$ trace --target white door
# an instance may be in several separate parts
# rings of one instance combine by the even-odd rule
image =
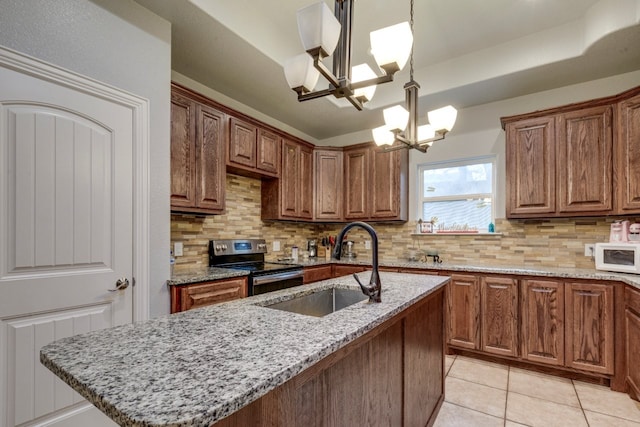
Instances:
[[[0,63],[0,385],[0,427],[41,425],[64,426],[115,425],[75,392],[39,363],[39,349],[51,341],[77,334],[132,322],[132,286],[114,292],[117,279],[132,281],[133,215],[133,157],[134,119],[131,109],[105,97],[94,95],[85,87],[38,76]]]

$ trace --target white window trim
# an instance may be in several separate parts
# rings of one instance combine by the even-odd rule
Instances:
[[[496,196],[496,190],[497,186],[496,171],[497,162],[496,155],[488,155],[469,158],[443,161],[421,163],[417,165],[416,176],[417,184],[417,191],[416,218],[422,218],[423,214],[424,190],[424,180],[422,176],[424,170],[451,167],[465,166],[473,164],[488,163],[492,163],[491,204],[491,221],[495,224]],[[478,197],[484,197],[486,193],[475,194],[465,195],[469,198]],[[459,200],[459,197],[450,197],[451,200]],[[444,196],[438,200],[446,200],[447,196]]]

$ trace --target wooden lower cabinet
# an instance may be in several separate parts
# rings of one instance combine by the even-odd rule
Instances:
[[[518,283],[514,278],[489,276],[481,278],[481,350],[486,353],[516,357],[518,353]]]
[[[364,265],[347,265],[333,264],[333,277],[339,277],[349,275],[356,273],[362,272],[372,268]]]
[[[625,338],[626,356],[626,381],[629,391],[630,396],[636,400],[640,400],[640,364],[638,364],[638,356],[640,353],[640,292],[627,287],[625,298],[626,302],[625,319],[625,326],[626,334]]]
[[[175,313],[241,298],[247,297],[248,288],[246,277],[227,279],[184,285],[174,285],[170,287],[171,301],[171,313]]]
[[[614,374],[614,287],[607,284],[565,282],[565,317],[566,321],[565,336],[565,365],[570,368],[605,374]]]
[[[452,274],[450,282],[448,286],[447,305],[447,334],[449,344],[466,349],[478,350],[480,346],[480,289],[477,276],[473,275]]]
[[[564,286],[562,282],[551,280],[525,279],[521,283],[521,309],[522,321],[521,338],[522,342],[521,351],[521,357],[529,361],[558,366],[564,365]]]
[[[332,278],[333,273],[331,264],[324,265],[307,267],[304,267],[303,274],[303,283],[306,284],[328,279]]]
[[[440,289],[415,305],[379,326],[360,338],[337,351],[247,406],[214,425],[222,427],[241,426],[299,426],[312,427],[337,426],[425,426],[433,424],[444,398],[444,353],[443,349],[444,331],[444,289]]]

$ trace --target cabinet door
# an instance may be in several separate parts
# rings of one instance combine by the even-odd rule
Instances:
[[[555,128],[555,122],[553,117],[537,118],[506,124],[506,160],[507,176],[506,188],[507,218],[513,218],[554,213],[556,208],[555,177],[555,152],[554,148]]]
[[[178,286],[173,286],[171,290],[171,313],[179,312],[214,304],[229,301],[247,296],[247,278],[234,278],[232,279],[226,279],[209,282]]]
[[[482,325],[481,342],[481,350],[488,353],[516,357],[517,353],[518,319],[518,290],[517,281],[511,278],[495,277],[481,277],[481,321]]]
[[[465,275],[453,274],[447,289],[447,300],[448,322],[447,326],[448,332],[448,343],[454,346],[471,349],[480,349],[480,290],[477,277],[472,275]]]
[[[278,176],[280,168],[280,152],[281,148],[280,137],[274,133],[263,129],[258,129],[256,168],[262,171]]]
[[[316,150],[314,154],[315,159],[315,193],[314,218],[320,220],[342,220],[343,216],[343,153],[340,151]]]
[[[640,353],[640,317],[634,312],[628,309],[625,311],[626,347],[626,359],[627,371],[626,380],[630,388],[630,395],[638,401],[640,398],[640,367],[637,361]]]
[[[170,203],[172,208],[194,207],[196,203],[195,184],[196,172],[195,122],[194,118],[195,103],[188,98],[172,92],[171,97],[171,132],[170,147],[171,157],[170,161],[171,179],[171,196]]]
[[[297,178],[298,186],[297,185],[298,199],[298,218],[305,219],[313,219],[313,190],[314,186],[313,163],[313,151],[311,148],[304,146],[299,146],[299,174]]]
[[[613,374],[614,333],[613,294],[613,286],[605,284],[589,284],[565,282],[566,345],[565,363],[567,367],[606,374]]]
[[[586,109],[559,115],[556,131],[557,154],[558,200],[558,213],[575,213],[579,212],[598,213],[611,212],[613,208],[612,195],[612,106],[606,106]]]
[[[204,106],[198,106],[197,111],[196,175],[198,184],[196,188],[197,196],[197,207],[223,213],[225,206],[225,190],[226,168],[224,161],[225,157],[225,124],[226,118],[225,114],[212,108]]]
[[[364,191],[371,195],[371,208],[370,217],[373,219],[382,219],[407,220],[407,204],[408,200],[407,193],[407,178],[408,150],[400,150],[389,152],[385,152],[379,148],[371,149],[372,162],[371,179],[371,187],[366,187]]]
[[[345,150],[344,155],[344,187],[345,191],[344,198],[344,216],[346,220],[364,219],[368,219],[370,210],[368,204],[368,194],[372,189],[368,180],[369,174],[369,166],[370,150],[366,148]]]
[[[521,330],[522,358],[530,361],[559,366],[564,365],[564,291],[562,282],[547,280],[532,280],[522,280],[521,290],[522,300],[521,308],[522,324]]]
[[[640,95],[623,102],[618,105],[618,122],[617,157],[615,163],[615,170],[617,174],[617,180],[618,212],[621,214],[640,213]]]
[[[256,168],[256,153],[257,127],[250,123],[232,117],[229,122],[230,128],[230,133],[228,155],[228,164],[233,165],[245,166],[252,168]]]
[[[298,182],[300,174],[299,170],[300,166],[299,157],[299,146],[294,142],[287,140],[283,140],[282,147],[282,165],[280,182],[281,200],[281,216],[298,217],[298,199],[299,195],[298,186]]]

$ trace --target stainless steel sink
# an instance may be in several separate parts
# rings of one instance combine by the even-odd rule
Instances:
[[[331,288],[295,298],[266,306],[266,307],[311,316],[321,317],[367,299],[369,298],[359,290],[351,289]]]

